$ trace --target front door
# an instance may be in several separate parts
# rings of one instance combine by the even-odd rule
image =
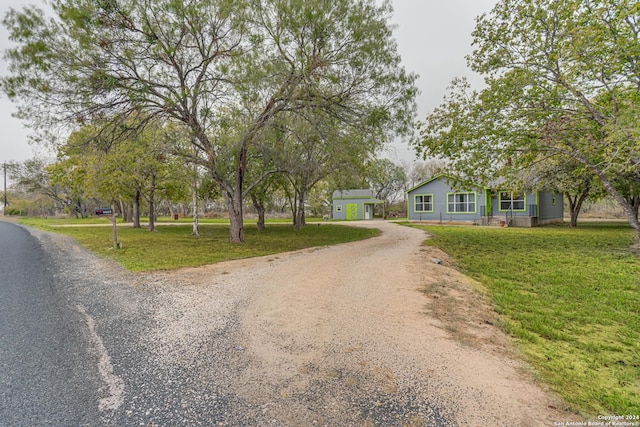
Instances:
[[[356,204],[347,204],[346,207],[346,219],[349,220],[355,220],[359,219],[358,216],[358,205]]]
[[[371,219],[371,215],[370,211],[371,205],[367,204],[365,204],[364,207],[364,219],[367,220]]]

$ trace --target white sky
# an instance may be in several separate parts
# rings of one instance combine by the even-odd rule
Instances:
[[[417,84],[422,94],[418,97],[419,119],[423,119],[430,111],[441,103],[447,86],[454,77],[467,76],[477,86],[481,85],[482,80],[467,70],[464,57],[471,52],[471,33],[475,25],[475,17],[490,10],[498,0],[393,0],[394,14],[392,22],[396,27],[394,33],[406,69],[420,76]],[[15,107],[4,95],[0,93],[0,163],[4,161],[22,161],[34,156],[34,148],[27,143],[28,130],[24,128],[21,121],[12,117]],[[398,142],[387,151],[387,157],[395,161],[412,161],[415,157],[413,150],[409,149],[406,143]],[[0,0],[0,15],[4,16],[9,7],[18,8],[31,3],[41,5],[41,0]],[[8,36],[4,27],[0,24],[0,51],[4,52],[9,45]],[[6,64],[0,57],[0,73],[4,75],[6,71]]]

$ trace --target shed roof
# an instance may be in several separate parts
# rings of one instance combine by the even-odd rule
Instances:
[[[352,189],[350,190],[335,190],[333,193],[333,199],[340,199],[361,198],[374,198],[373,189]]]
[[[370,189],[353,189],[351,190],[335,190],[332,197],[334,201],[335,200],[361,199],[367,201],[367,203],[381,204],[385,201],[374,198],[374,190]]]

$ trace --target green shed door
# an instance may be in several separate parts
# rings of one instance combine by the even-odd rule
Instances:
[[[358,218],[358,205],[356,204],[346,204],[346,219],[349,220],[357,220]]]

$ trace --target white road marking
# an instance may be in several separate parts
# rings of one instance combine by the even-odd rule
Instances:
[[[78,304],[77,308],[80,313],[84,316],[90,332],[92,347],[99,357],[98,366],[99,373],[102,379],[107,385],[109,392],[109,396],[99,400],[98,407],[101,412],[107,410],[116,410],[122,405],[124,398],[124,381],[118,376],[113,373],[113,367],[109,356],[102,340],[95,330],[95,322],[82,306]]]

